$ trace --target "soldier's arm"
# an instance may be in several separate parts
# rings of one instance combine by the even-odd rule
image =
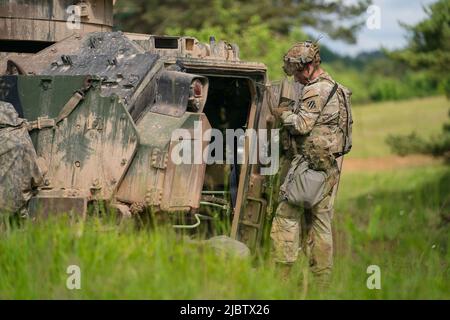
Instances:
[[[296,112],[288,111],[283,113],[281,117],[284,125],[288,128],[291,134],[298,135],[304,135],[310,132],[313,128],[323,108],[324,102],[320,94],[320,89],[317,83],[306,88],[302,98],[302,102],[300,106]]]
[[[278,107],[273,109],[272,111],[273,115],[279,118],[281,118],[281,117],[283,113],[288,111],[292,111],[295,103],[295,101],[289,100],[290,101],[285,101],[281,103]]]

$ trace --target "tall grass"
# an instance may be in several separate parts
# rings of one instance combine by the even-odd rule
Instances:
[[[132,221],[117,225],[116,221],[103,217],[93,216],[84,221],[78,221],[65,216],[38,222],[27,221],[17,225],[3,218],[0,234],[0,299],[54,299],[242,299],[288,299],[345,298],[356,299],[427,298],[450,299],[450,281],[449,224],[442,218],[450,213],[450,168],[443,166],[432,168],[418,168],[391,172],[344,174],[341,184],[335,217],[335,264],[334,275],[330,288],[326,291],[317,290],[307,268],[307,263],[304,258],[296,265],[288,281],[283,280],[282,273],[265,258],[242,259],[232,255],[218,254],[204,242],[192,241],[167,226],[137,229]],[[81,269],[81,290],[68,290],[66,286],[68,265],[78,265]],[[366,286],[368,265],[378,265],[381,269],[381,290],[369,290]]]
[[[246,260],[232,255],[219,254],[204,242],[189,238],[186,233],[177,232],[167,224],[150,227],[130,221],[123,221],[119,224],[108,216],[93,215],[83,222],[63,215],[44,221],[17,221],[4,214],[0,214],[0,299],[121,299],[316,299],[321,298],[348,299],[450,299],[450,166],[440,166],[377,172],[345,172],[341,180],[336,207],[334,230],[335,246],[335,264],[332,282],[328,291],[318,289],[309,273],[306,258],[300,259],[287,280],[263,253]],[[441,97],[418,100],[371,105],[355,109],[354,148],[350,156],[355,157],[386,156],[390,149],[383,143],[388,133],[409,133],[415,128],[421,129],[418,133],[428,135],[440,130],[440,123],[446,119],[448,103]],[[78,265],[81,270],[81,290],[69,290],[66,286],[68,265]],[[370,290],[366,287],[367,269],[371,265],[378,265],[381,271],[381,290]],[[229,230],[229,222],[217,225],[224,231]]]

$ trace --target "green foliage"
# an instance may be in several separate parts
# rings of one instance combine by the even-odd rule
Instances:
[[[401,135],[397,136],[393,135],[387,137],[386,142],[391,148],[393,152],[403,156],[405,155],[417,153],[430,154],[434,156],[444,156],[450,162],[450,123],[443,124],[443,132],[439,135],[432,136],[428,141],[420,137],[414,132],[405,136]]]
[[[270,80],[279,80],[284,77],[281,60],[283,56],[293,43],[305,40],[309,38],[301,29],[306,26],[314,27],[325,32],[329,37],[342,39],[352,42],[362,18],[362,14],[370,1],[360,0],[351,4],[345,1],[279,1],[265,0],[261,1],[221,0],[206,1],[201,0],[187,1],[128,1],[124,0],[117,3],[115,19],[119,28],[127,31],[160,34],[193,36],[204,42],[208,42],[211,35],[217,39],[239,44],[242,60],[262,62],[267,66]],[[353,102],[360,103],[375,101],[395,100],[433,95],[449,85],[426,72],[412,72],[405,63],[393,60],[383,52],[363,53],[354,58],[339,55],[323,45],[321,53],[325,69],[330,72],[335,79],[353,90]],[[342,28],[338,20],[331,17],[331,12],[345,19],[350,27]]]
[[[137,230],[130,221],[118,225],[109,219],[93,216],[84,221],[74,221],[62,215],[49,221],[27,222],[19,226],[4,222],[0,231],[0,299],[7,299],[318,299],[449,299],[450,227],[445,216],[450,208],[450,174],[448,166],[402,170],[391,172],[344,174],[337,202],[335,240],[335,271],[330,289],[325,292],[316,289],[305,259],[301,259],[287,282],[282,280],[282,274],[267,260],[257,256],[252,260],[242,260],[237,257],[218,254],[205,244],[190,240],[168,227],[144,228]],[[366,286],[367,267],[374,264],[381,267],[381,290],[368,290]],[[81,290],[68,290],[66,286],[68,265],[78,265],[81,269]]]
[[[439,86],[440,88],[439,92],[444,92],[449,100],[450,98],[450,77],[447,77],[441,81]]]
[[[319,0],[304,0],[300,1],[286,0],[214,0],[210,1],[202,0],[153,0],[149,1],[141,0],[121,0],[116,5],[115,21],[120,29],[136,32],[159,34],[163,33],[170,28],[191,29],[200,30],[208,26],[231,31],[230,24],[234,24],[239,29],[247,29],[252,16],[258,15],[275,36],[284,36],[288,34],[293,26],[310,26],[327,33],[332,37],[354,42],[356,30],[365,22],[360,17],[372,0],[359,0],[350,2],[342,0],[333,1]],[[346,24],[340,23],[345,20]]]
[[[402,156],[409,155],[407,154],[421,153],[425,152],[426,148],[426,144],[424,139],[418,136],[416,132],[411,133],[411,134],[404,136],[389,135],[386,139],[386,143],[390,146],[393,152]]]
[[[410,32],[408,48],[390,54],[393,58],[406,63],[415,69],[430,69],[430,76],[434,76],[439,81],[444,82],[443,88],[446,90],[447,95],[450,95],[449,77],[450,71],[450,4],[448,0],[440,0],[425,8],[428,18],[414,26],[403,25]]]
[[[357,57],[352,59],[334,54],[326,47],[322,47],[322,51],[325,52],[323,66],[336,80],[350,88],[353,93],[352,99],[356,104],[371,101],[402,100],[406,98],[428,96],[437,93],[438,84],[424,72],[412,72],[405,67],[389,59],[382,53],[372,55],[366,55],[362,58]],[[230,22],[226,29],[219,27],[205,26],[202,30],[175,28],[167,28],[167,35],[188,35],[193,36],[204,42],[208,42],[211,35],[215,36],[216,40],[226,40],[230,42],[239,44],[241,51],[241,59],[249,61],[256,61],[264,63],[268,68],[269,77],[273,80],[279,80],[285,76],[281,67],[281,58],[293,44],[309,37],[299,29],[294,29],[286,36],[276,36],[271,32],[268,24],[264,22],[257,16],[253,16],[245,27],[241,28],[236,24]]]
[[[435,156],[444,156],[449,164],[450,162],[450,134],[446,130],[441,136],[435,137],[427,144],[427,147],[426,152]]]
[[[405,49],[392,53],[392,58],[402,61],[406,63],[415,69],[428,71],[429,79],[435,79],[435,82],[441,83],[437,86],[446,93],[446,96],[450,98],[450,2],[447,0],[439,0],[425,9],[428,15],[426,19],[414,26],[405,26],[410,32],[409,46]],[[450,132],[448,123],[445,127],[441,135],[435,137],[429,141],[425,142],[415,135],[391,137],[388,141],[393,149],[398,153],[427,153],[440,156],[444,156],[450,161]],[[421,147],[417,148],[420,143]]]
[[[354,158],[378,158],[388,156],[395,154],[386,142],[387,136],[399,136],[408,135],[412,132],[416,132],[421,139],[428,141],[434,136],[439,136],[442,128],[446,121],[448,112],[450,105],[449,101],[443,96],[422,98],[399,101],[393,101],[360,105],[353,110],[354,123],[353,128],[353,148],[347,157]]]
[[[329,73],[330,73],[335,80],[347,87],[351,89],[352,93],[352,103],[362,103],[370,101],[369,91],[368,91],[366,82],[367,78],[359,71],[355,68],[344,65],[341,61],[337,61],[332,63],[325,62],[323,64],[323,68]]]
[[[281,60],[283,56],[293,43],[307,39],[307,35],[297,29],[289,33],[289,37],[284,37],[275,35],[271,32],[268,24],[262,21],[259,16],[252,16],[249,20],[248,24],[244,26],[240,26],[230,18],[226,28],[219,26],[211,26],[207,25],[203,28],[199,30],[189,28],[185,29],[172,27],[167,29],[167,34],[172,35],[188,35],[193,36],[204,42],[208,42],[211,35],[215,36],[216,40],[224,40],[234,43],[238,43],[241,51],[241,59],[249,61],[256,61],[264,63],[268,67],[270,79],[281,79],[284,75],[281,66]]]
[[[0,225],[0,299],[275,299],[450,299],[450,216],[450,166],[411,168],[377,172],[352,172],[344,160],[343,176],[340,183],[334,219],[335,259],[334,274],[330,289],[325,293],[316,289],[305,258],[301,259],[294,269],[289,281],[283,281],[282,276],[269,260],[262,256],[247,260],[217,254],[206,244],[176,233],[169,226],[152,228],[136,228],[132,221],[125,220],[119,225],[106,217],[91,216],[85,221],[74,221],[62,216],[54,220],[16,224],[4,215]],[[430,133],[446,116],[446,100],[442,96],[398,103],[388,102],[355,108],[354,151],[348,156],[384,156],[384,135],[388,132],[409,132],[417,119],[421,134]],[[381,290],[370,290],[366,288],[367,266],[376,264],[381,268]],[[81,290],[66,289],[67,267],[72,264],[81,266]]]
[[[357,103],[363,103],[371,101],[379,101],[400,100],[415,97],[424,97],[438,94],[440,83],[426,71],[416,71],[412,70],[405,64],[392,59],[383,52],[374,52],[371,54],[362,54],[352,59],[345,57],[338,59],[334,56],[331,63],[325,60],[325,69],[329,70],[336,80],[351,88],[353,92],[353,101]]]

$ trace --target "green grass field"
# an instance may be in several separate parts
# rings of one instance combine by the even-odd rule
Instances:
[[[391,154],[389,146],[385,144],[386,137],[391,134],[398,135],[406,135],[415,132],[420,136],[426,138],[437,134],[442,130],[442,126],[448,118],[448,114],[450,110],[450,102],[442,96],[410,100],[386,102],[353,107],[354,126],[353,129],[353,149],[349,156],[354,158],[383,157]]]
[[[0,299],[40,299],[44,298],[85,299],[314,299],[450,299],[450,166],[437,165],[426,167],[406,168],[389,171],[344,173],[341,181],[335,216],[335,267],[333,280],[328,291],[320,291],[313,284],[304,259],[297,264],[289,282],[283,281],[279,271],[265,259],[256,257],[251,260],[242,260],[235,257],[217,255],[205,245],[185,241],[168,227],[159,227],[155,230],[136,230],[127,222],[119,227],[103,218],[92,217],[83,222],[72,222],[63,219],[38,223],[27,223],[20,228],[6,223],[0,225]],[[409,133],[411,121],[406,126],[403,122],[409,112],[382,112],[394,109],[388,103],[355,109],[355,121],[359,121],[357,132],[374,142],[363,145],[359,136],[355,142],[354,156],[365,157],[387,153],[380,138],[399,123],[398,132]],[[433,123],[423,124],[423,133],[430,134],[436,133],[444,119],[446,101],[441,97],[408,102],[416,112]],[[66,289],[67,267],[74,264],[81,268],[81,290]],[[369,265],[378,265],[381,271],[381,290],[369,290],[366,285]],[[420,106],[424,100],[434,106],[423,110]],[[364,147],[366,151],[357,150]]]

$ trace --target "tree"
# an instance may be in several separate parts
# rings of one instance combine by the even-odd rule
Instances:
[[[440,0],[424,9],[428,16],[426,19],[414,26],[403,25],[410,32],[409,43],[406,49],[392,53],[393,58],[404,62],[417,70],[428,70],[431,76],[440,80],[447,96],[450,100],[450,1],[446,0]],[[386,142],[398,153],[411,153],[415,152],[428,153],[435,155],[443,155],[450,163],[450,122],[444,125],[442,133],[427,143],[413,134],[409,136],[391,137]]]
[[[361,16],[372,0],[356,0],[351,2],[343,0],[195,0],[118,0],[116,6],[115,20],[118,28],[126,31],[157,34],[164,34],[168,28],[175,28],[200,30],[206,26],[221,28],[225,30],[230,22],[235,23],[239,28],[246,29],[252,16],[258,15],[262,22],[266,23],[270,31],[282,36],[288,35],[292,28],[309,26],[326,33],[331,37],[337,39],[342,39],[348,42],[355,43],[355,32],[363,25],[364,21]],[[345,25],[339,22],[345,20]]]
[[[450,1],[446,0],[440,0],[424,9],[428,17],[417,25],[413,26],[403,24],[404,28],[408,30],[409,34],[409,43],[406,49],[391,53],[392,57],[407,64],[416,70],[429,70],[431,75],[439,79],[448,97],[450,98],[450,25]]]

